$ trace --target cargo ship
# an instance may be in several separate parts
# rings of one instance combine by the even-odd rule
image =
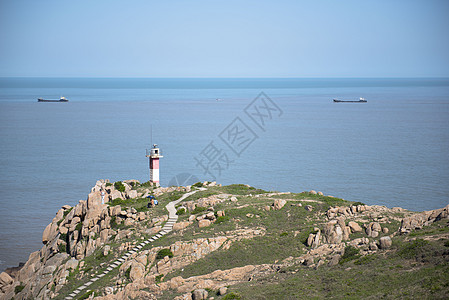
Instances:
[[[68,102],[69,100],[64,97],[62,97],[58,100],[52,100],[40,98],[38,98],[38,102]]]
[[[347,100],[333,99],[333,102],[340,103],[365,103],[368,101],[364,98],[359,98],[359,100]]]

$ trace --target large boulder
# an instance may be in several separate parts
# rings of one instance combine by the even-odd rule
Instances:
[[[219,287],[218,294],[218,295],[222,296],[226,294],[227,292],[227,287],[221,287],[220,289]]]
[[[323,232],[323,235],[327,243],[334,244],[340,244],[343,239],[343,230],[340,225],[335,222],[331,221],[325,225]]]
[[[192,295],[192,299],[195,300],[200,300],[207,299],[208,295],[208,292],[204,289],[197,289],[193,291]]]
[[[87,205],[87,209],[89,210],[96,209],[100,207],[101,207],[101,192],[99,191],[95,191],[97,192],[91,192],[88,196]]]
[[[287,202],[286,200],[282,199],[276,199],[273,204],[273,206],[275,210],[279,210],[283,208]]]
[[[353,221],[350,221],[348,224],[348,225],[350,228],[352,232],[362,232],[363,230],[361,226],[357,223]]]
[[[136,190],[129,190],[127,193],[127,198],[132,199],[137,198],[138,196],[138,194]]]
[[[131,266],[130,273],[130,279],[133,281],[137,280],[144,277],[145,273],[145,266],[138,262],[133,262]]]
[[[369,223],[366,229],[366,235],[367,233],[368,237],[372,237],[374,238],[378,236],[381,231],[382,233],[382,229],[379,223],[375,222],[370,222],[372,223]]]
[[[113,200],[118,198],[123,200],[124,198],[121,192],[117,190],[113,189],[115,190],[112,190],[110,195],[110,199]]]
[[[173,226],[173,230],[181,230],[187,227],[190,223],[191,222],[185,221],[181,222],[179,222],[174,224]]]
[[[204,220],[200,220],[198,224],[199,228],[207,227],[210,226],[211,222],[211,221],[207,219],[202,219]]]
[[[321,235],[321,231],[318,229],[316,234],[311,233],[308,238],[307,243],[308,246],[313,248],[317,248],[320,244]]]
[[[47,244],[47,243],[55,238],[58,233],[58,226],[56,223],[52,223],[48,225],[47,226],[43,233],[42,240],[43,244]]]
[[[385,237],[381,237],[379,241],[379,245],[381,249],[387,249],[391,247],[392,243],[392,241],[390,237],[388,236],[383,236]]]
[[[79,204],[76,205],[74,209],[74,216],[79,217],[81,217],[85,215],[87,210],[87,202],[85,200],[81,200],[80,199]]]
[[[0,289],[1,291],[5,291],[6,287],[13,283],[13,279],[10,276],[10,275],[5,272],[1,272],[3,273],[0,273]]]

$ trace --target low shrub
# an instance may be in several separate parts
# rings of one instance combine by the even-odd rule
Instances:
[[[345,249],[343,256],[341,258],[339,263],[342,264],[349,261],[356,259],[360,257],[360,253],[359,255],[360,250],[359,249],[352,246],[346,246]]]
[[[351,204],[353,205],[351,206],[355,206],[366,205],[364,203],[360,202],[355,202]]]
[[[68,215],[73,208],[74,207],[72,207],[68,209],[63,212],[63,219]]]
[[[157,284],[162,282],[162,280],[164,276],[164,274],[161,274],[155,277],[155,281]]]
[[[154,186],[154,185],[151,181],[147,181],[147,182],[142,183],[141,182],[140,187],[145,188],[150,188]]]
[[[186,213],[186,209],[183,207],[181,208],[179,208],[176,213],[176,215],[184,215]]]
[[[373,261],[375,260],[375,259],[374,255],[370,254],[372,255],[366,255],[361,257],[353,263],[356,265],[361,265],[368,264]]]
[[[219,216],[221,217],[217,217],[215,223],[215,224],[219,224],[225,222],[229,220],[229,217],[227,216]]]
[[[112,186],[112,183],[108,182],[106,183],[106,187]]]
[[[157,253],[156,258],[157,259],[162,259],[166,256],[167,256],[171,258],[173,257],[173,253],[169,250],[171,249],[165,248],[167,249],[162,249]]]
[[[21,292],[25,287],[24,285],[19,285],[17,286],[16,286],[14,290],[16,294]]]
[[[194,184],[193,183],[192,187],[201,187],[204,185],[200,182],[198,182]]]
[[[197,206],[192,212],[192,214],[195,214],[200,213],[206,211],[207,208],[205,207],[201,207]]]
[[[61,253],[65,253],[67,252],[66,245],[67,244],[59,244],[58,247],[59,252]]]
[[[67,234],[65,234],[61,233],[59,237],[59,239],[64,240],[62,241],[67,241]]]
[[[124,275],[127,280],[130,280],[130,275],[131,267],[130,267],[125,271]]]
[[[76,231],[81,231],[83,224],[82,222],[81,222],[77,224],[75,228]]]
[[[114,185],[115,189],[116,189],[121,192],[124,192],[125,191],[125,187],[121,181],[118,181],[114,183]]]
[[[89,291],[83,294],[83,295],[78,298],[78,299],[82,300],[80,299],[88,299],[93,293],[94,295],[94,291]]]
[[[238,300],[243,298],[238,294],[233,292],[231,292],[226,295],[226,296],[221,299],[226,300]]]

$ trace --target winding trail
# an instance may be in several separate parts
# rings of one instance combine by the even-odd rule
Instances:
[[[166,207],[169,213],[169,217],[167,221],[161,231],[147,240],[142,242],[127,252],[121,257],[109,265],[103,273],[99,274],[94,277],[89,281],[72,292],[69,296],[65,297],[66,300],[71,300],[79,294],[89,286],[109,273],[109,272],[118,267],[126,261],[132,255],[140,251],[146,245],[153,242],[168,233],[172,231],[174,225],[178,219],[178,215],[176,215],[176,210],[175,205],[182,201],[191,195],[201,190],[207,190],[204,188],[200,188],[197,190],[186,193],[177,200],[169,202]]]

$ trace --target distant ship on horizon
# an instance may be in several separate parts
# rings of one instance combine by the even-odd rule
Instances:
[[[38,98],[38,102],[68,102],[69,100],[64,97],[62,97],[58,100],[52,100],[40,98]]]
[[[344,102],[349,103],[365,103],[368,101],[364,98],[359,98],[359,100],[345,100],[335,99],[334,97],[333,102],[340,103]]]

